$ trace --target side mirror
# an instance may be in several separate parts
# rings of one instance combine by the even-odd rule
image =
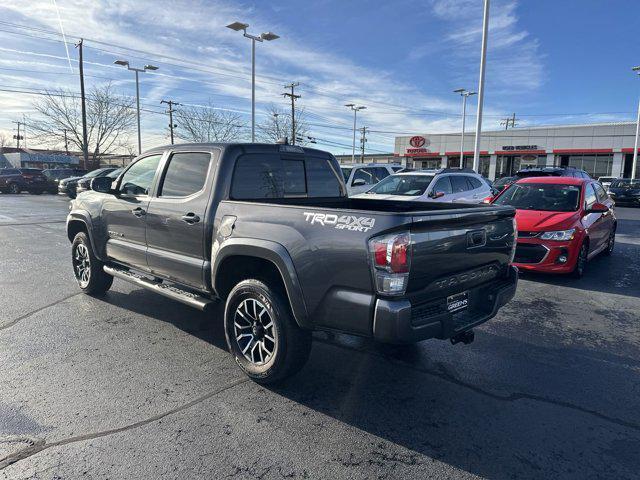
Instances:
[[[106,175],[102,177],[97,177],[92,179],[90,183],[91,189],[97,192],[106,193],[112,193],[112,179]]]
[[[605,213],[609,211],[609,207],[601,203],[597,202],[596,201],[588,210],[587,208],[586,213]]]
[[[435,199],[443,197],[446,194],[442,191],[437,191],[435,192],[431,192],[430,197],[431,195],[431,198]]]
[[[354,186],[362,186],[366,185],[366,183],[364,179],[354,179],[351,185]]]

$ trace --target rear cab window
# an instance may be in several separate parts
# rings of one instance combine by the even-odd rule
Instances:
[[[329,161],[329,157],[317,156],[311,154],[303,155],[280,154],[276,152],[270,154],[243,154],[237,159],[232,180],[231,191],[231,199],[248,200],[293,197],[335,197],[342,196],[340,184],[337,174],[332,167]]]

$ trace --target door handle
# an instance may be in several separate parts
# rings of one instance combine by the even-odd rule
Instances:
[[[143,208],[139,207],[136,208],[131,210],[131,211],[135,216],[140,217],[145,215],[146,213],[146,212]]]
[[[199,222],[201,218],[197,215],[191,212],[189,212],[181,217],[183,221],[189,224],[193,224]]]

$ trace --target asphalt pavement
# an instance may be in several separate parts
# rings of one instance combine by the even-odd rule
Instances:
[[[640,209],[617,209],[619,226],[614,256],[593,259],[583,279],[534,275],[522,276],[516,298],[497,317],[476,330],[476,341],[467,346],[434,340],[407,347],[386,346],[355,337],[317,333],[308,366],[283,386],[267,389],[245,379],[226,351],[219,309],[209,316],[116,279],[110,293],[98,299],[79,293],[71,271],[70,248],[64,225],[68,202],[58,196],[0,195],[0,479],[154,478],[367,478],[509,478],[637,479],[640,471]]]

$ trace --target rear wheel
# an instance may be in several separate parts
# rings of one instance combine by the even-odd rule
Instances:
[[[284,379],[294,374],[303,367],[307,360],[311,349],[311,333],[300,328],[294,319],[286,296],[280,289],[274,288],[259,280],[249,279],[241,282],[234,287],[227,298],[224,318],[226,339],[230,351],[239,367],[253,380],[262,384],[273,383]]]
[[[576,264],[572,273],[574,277],[579,278],[583,277],[588,259],[588,243],[584,241],[579,251],[578,256],[576,260]]]
[[[102,294],[109,290],[113,282],[113,276],[112,276],[103,271],[104,264],[94,255],[88,235],[84,232],[79,232],[75,237],[72,246],[72,262],[74,274],[79,286],[84,293],[97,295]]]

